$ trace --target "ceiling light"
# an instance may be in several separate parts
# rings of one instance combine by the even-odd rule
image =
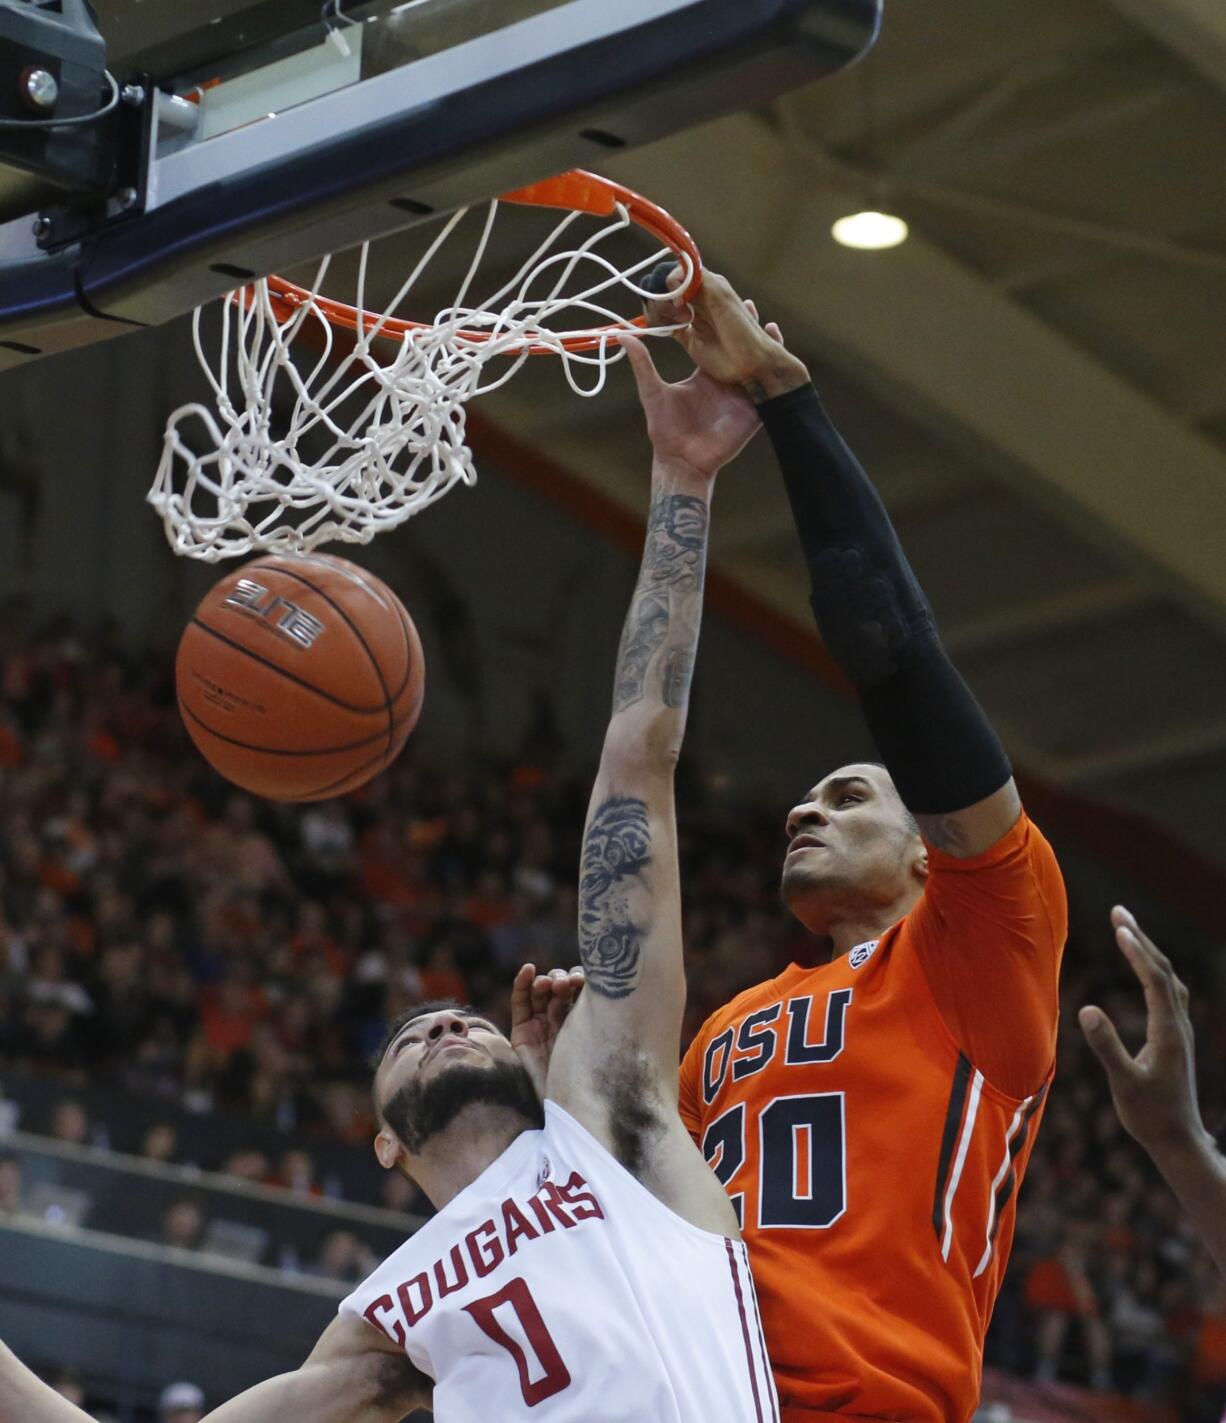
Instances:
[[[905,221],[899,217],[878,211],[866,210],[840,218],[832,226],[832,237],[844,246],[865,250],[880,250],[898,246],[908,238],[909,229]]]

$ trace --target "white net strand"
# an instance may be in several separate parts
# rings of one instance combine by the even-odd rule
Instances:
[[[211,562],[260,550],[303,554],[328,541],[367,543],[379,531],[398,525],[458,485],[475,483],[476,471],[466,441],[466,402],[508,382],[537,348],[557,355],[572,391],[587,398],[603,390],[610,365],[624,355],[616,332],[668,336],[676,327],[639,329],[607,304],[615,291],[643,300],[652,295],[635,280],[666,255],[657,251],[624,269],[596,249],[633,223],[626,208],[572,250],[554,250],[581,214],[569,211],[504,286],[476,306],[467,302],[492,236],[499,203],[490,203],[470,264],[453,303],[436,314],[433,326],[392,335],[387,325],[467,212],[452,216],[380,315],[370,314],[365,303],[370,244],[363,244],[358,264],[353,348],[334,363],[335,332],[318,304],[331,259],[322,261],[307,296],[282,318],[267,281],[259,281],[223,301],[216,358],[205,351],[201,309],[194,314],[194,349],[211,387],[215,408],[193,402],[170,414],[156,480],[147,498],[160,514],[175,552]],[[578,352],[566,349],[563,336],[592,336],[595,348]],[[566,314],[566,334],[548,324]],[[682,256],[685,281],[693,275],[689,257]]]

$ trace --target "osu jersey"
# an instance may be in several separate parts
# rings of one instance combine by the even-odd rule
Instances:
[[[683,1060],[681,1116],[737,1207],[752,1264],[784,1421],[800,1423],[815,1411],[932,1423],[960,1423],[973,1413],[979,1397],[983,1340],[1011,1246],[1017,1197],[1054,1068],[1058,970],[1068,923],[1063,881],[1049,844],[1023,814],[1007,835],[978,857],[957,860],[929,846],[930,874],[922,899],[903,920],[829,964],[809,969],[796,966],[742,994],[708,1019]]]
[[[566,1111],[547,1100],[544,1130],[523,1132],[482,1174],[430,1219],[339,1306],[342,1313],[365,1318],[402,1347],[415,1367],[435,1381],[433,1409],[439,1423],[708,1423],[777,1423],[778,1411],[744,1244],[690,1225],[655,1197]]]

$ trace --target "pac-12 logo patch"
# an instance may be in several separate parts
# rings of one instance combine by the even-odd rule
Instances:
[[[849,965],[853,970],[861,968],[872,957],[878,946],[880,940],[874,939],[860,944],[854,947],[849,954]]]

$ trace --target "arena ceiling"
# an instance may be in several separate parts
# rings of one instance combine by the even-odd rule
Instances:
[[[603,170],[665,203],[696,233],[708,259],[774,318],[812,367],[838,423],[877,481],[939,615],[947,642],[1023,768],[1053,784],[1144,813],[1226,863],[1226,180],[1226,10],[1218,0],[890,0],[878,49],[856,69],[776,103],[604,162]],[[544,362],[483,404],[484,415],[626,508],[642,509],[646,449],[629,379],[619,378],[600,400],[577,402]],[[805,582],[780,485],[761,443],[721,482],[714,533],[715,565],[799,627],[807,622]],[[833,219],[862,206],[887,206],[907,217],[913,236],[903,247],[879,254],[843,250],[828,236]],[[141,0],[99,0],[107,32],[153,41]],[[189,0],[180,11],[183,28],[264,5]],[[160,11],[156,39],[172,41],[179,22]]]

